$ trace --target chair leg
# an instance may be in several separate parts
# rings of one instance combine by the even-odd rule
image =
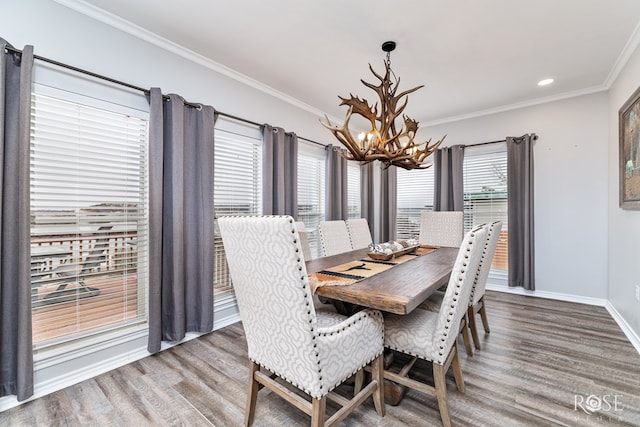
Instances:
[[[461,321],[460,328],[460,332],[462,335],[465,348],[467,355],[471,357],[473,356],[473,349],[471,343],[471,337],[470,337],[468,324],[469,322],[467,313]]]
[[[377,413],[383,418],[385,414],[384,389],[384,354],[382,354],[372,361],[372,380],[377,381],[377,388],[373,395],[374,405]],[[365,372],[362,369],[361,372]]]
[[[433,363],[433,372],[434,378],[435,392],[438,403],[440,413],[442,422],[445,427],[451,427],[451,422],[448,407],[446,388],[446,380],[445,376],[446,372],[444,366],[439,364]]]
[[[366,370],[362,369],[356,373],[355,377],[354,396],[356,395],[362,390],[364,382],[365,371]]]
[[[456,383],[457,388],[460,393],[465,393],[465,387],[462,370],[461,368],[458,349],[457,342],[452,349],[454,353],[451,363],[451,365]]]
[[[312,401],[311,427],[323,427],[325,422],[326,404],[326,395],[319,399],[313,398]]]
[[[467,315],[469,322],[469,326],[475,347],[477,350],[481,350],[481,347],[477,329],[477,323],[476,323],[474,307],[469,306],[467,311]]]
[[[485,333],[489,334],[490,330],[486,314],[486,307],[484,301],[484,295],[480,300],[478,304],[481,304],[480,308],[478,311],[481,317],[481,318],[485,332]]]
[[[257,396],[259,389],[259,383],[255,379],[255,372],[259,371],[260,368],[259,365],[252,361],[250,361],[249,374],[249,383],[247,399],[245,417],[245,426],[250,427],[253,423],[254,419]]]

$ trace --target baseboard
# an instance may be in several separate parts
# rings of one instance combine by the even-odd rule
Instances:
[[[605,306],[605,307],[620,327],[626,336],[639,354],[640,354],[640,338],[622,316],[616,309],[609,300]]]
[[[89,379],[117,368],[141,359],[148,356],[149,354],[146,348],[140,348],[122,355],[80,368],[68,373],[34,385],[34,394],[28,399],[24,401],[18,402],[15,396],[8,396],[0,399],[0,412],[47,395]]]
[[[606,307],[608,300],[604,299],[580,296],[576,295],[537,290],[535,291],[531,291],[518,287],[512,287],[497,285],[487,284],[486,289],[493,291],[509,293],[528,296],[558,300],[562,301],[580,303],[590,305]]]
[[[142,335],[139,331],[129,334],[126,338],[120,337],[102,345],[89,346],[72,351],[63,352],[52,354],[47,358],[35,364],[40,369],[55,369],[68,364],[74,364],[74,369],[46,380],[37,381],[38,374],[36,371],[36,383],[34,387],[34,393],[29,399],[19,402],[15,396],[7,396],[0,398],[0,412],[4,411],[79,383],[130,363],[137,361],[150,355],[146,347],[146,330]],[[86,357],[94,357],[112,346],[142,339],[143,345],[138,342],[137,347],[129,351],[123,352],[112,357],[99,358],[98,362],[83,365],[82,360]],[[214,330],[220,329],[241,320],[237,309],[226,310],[230,314],[215,320],[214,325]],[[187,333],[184,339],[176,343],[162,342],[161,347],[162,351],[199,337],[202,333]]]
[[[492,291],[522,295],[540,298],[544,298],[604,307],[608,311],[639,354],[640,354],[640,338],[610,302],[609,300],[559,293],[544,291],[531,291],[521,288],[517,288],[500,285],[487,284],[486,289]]]

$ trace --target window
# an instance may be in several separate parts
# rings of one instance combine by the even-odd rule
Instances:
[[[360,165],[358,162],[350,161],[347,164],[347,177],[348,181],[347,185],[348,209],[348,219],[353,219],[361,218],[360,178]]]
[[[325,216],[325,183],[326,155],[325,148],[314,144],[299,141],[298,160],[298,170],[297,174],[298,184],[298,221],[302,221],[305,225],[308,235],[312,256],[315,258],[319,256],[319,247],[318,224]]]
[[[464,157],[464,206],[465,230],[468,230],[475,224],[497,221],[502,221],[502,229],[492,264],[492,269],[490,273],[491,278],[498,281],[507,280],[508,258],[508,249],[507,238],[508,234],[507,211],[507,160],[506,145],[502,143],[476,147],[472,146],[466,146]]]
[[[420,212],[423,210],[433,210],[434,184],[434,175],[433,168],[408,170],[397,168],[397,213],[396,226],[397,238],[409,238],[419,235],[420,225]]]
[[[217,121],[215,131],[214,190],[214,206],[216,218],[226,215],[260,215],[262,211],[261,191],[262,171],[262,137],[258,127],[220,117]],[[223,295],[233,295],[232,286],[221,236],[216,221],[215,226],[214,257],[214,296],[218,298]]]
[[[36,347],[73,339],[111,329],[147,321],[147,252],[148,184],[147,175],[148,113],[113,102],[108,102],[35,83],[32,101],[30,192],[31,196],[31,270],[33,321],[33,340]]]

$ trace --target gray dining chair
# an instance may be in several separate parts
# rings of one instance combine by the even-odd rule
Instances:
[[[320,221],[318,228],[321,246],[321,253],[323,257],[329,256],[351,251],[353,247],[345,221],[339,220],[335,220],[333,221]]]
[[[451,425],[448,406],[445,375],[449,368],[452,368],[458,390],[464,394],[465,389],[462,371],[460,366],[457,339],[460,324],[466,312],[470,299],[473,283],[485,244],[487,232],[486,227],[478,226],[469,231],[465,236],[459,250],[439,312],[434,312],[418,308],[406,315],[396,315],[390,314],[385,316],[385,347],[413,356],[408,365],[398,373],[385,369],[384,378],[399,384],[436,397],[442,422],[446,427]],[[433,370],[433,386],[407,376],[418,358],[431,362]]]
[[[384,416],[384,400],[382,383],[383,361],[383,317],[378,310],[366,309],[349,317],[315,309],[313,303],[298,231],[292,218],[287,216],[244,217],[222,217],[218,220],[229,268],[246,337],[250,362],[248,391],[245,418],[246,427],[253,423],[258,392],[263,386],[311,416],[311,426],[336,425],[371,395],[378,415]],[[334,389],[356,373],[358,393],[350,399],[331,393]],[[326,401],[329,396],[343,407],[325,421]],[[371,365],[372,380],[360,390],[365,365]],[[310,397],[311,402],[293,391],[290,387],[296,387]]]
[[[367,248],[373,242],[369,226],[367,219],[363,218],[356,219],[349,219],[345,221],[348,231],[352,246],[353,250]]]
[[[459,247],[462,241],[464,233],[463,212],[459,211],[422,211],[420,224],[419,243],[422,245],[429,245],[447,247]]]

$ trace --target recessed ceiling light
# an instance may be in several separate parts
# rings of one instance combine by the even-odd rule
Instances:
[[[554,79],[552,78],[546,78],[548,79],[544,79],[538,82],[538,86],[545,86],[550,84],[554,82]]]

